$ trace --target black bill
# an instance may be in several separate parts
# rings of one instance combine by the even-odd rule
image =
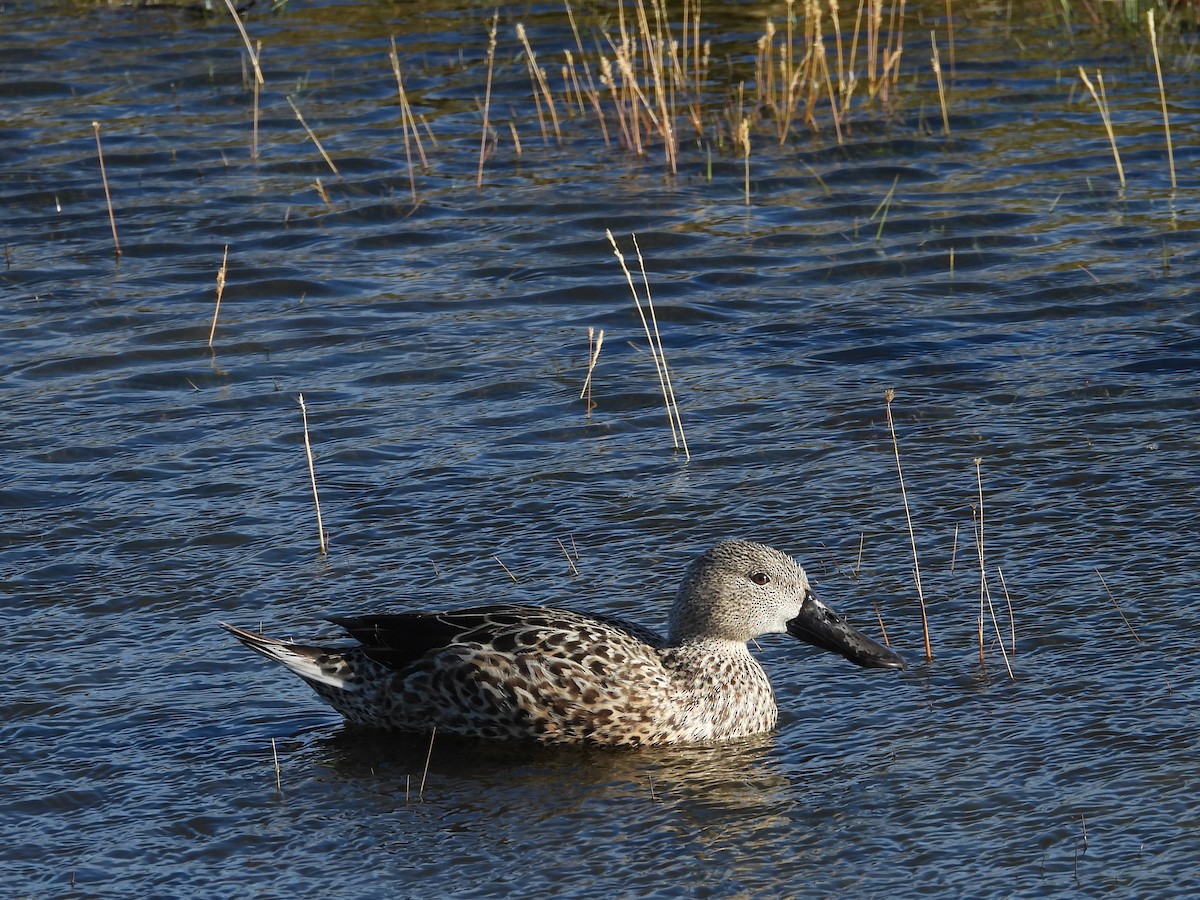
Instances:
[[[823,649],[837,653],[861,667],[903,669],[907,666],[903,659],[896,653],[866,636],[849,625],[845,619],[821,603],[810,593],[806,598],[798,616],[787,623],[788,633],[801,640]]]

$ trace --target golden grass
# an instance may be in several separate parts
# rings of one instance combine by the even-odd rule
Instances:
[[[600,354],[604,339],[604,329],[599,330],[598,335],[593,327],[588,328],[588,367],[584,383],[580,393],[580,399],[586,398],[586,410],[589,416],[593,406],[591,390],[594,370]]]

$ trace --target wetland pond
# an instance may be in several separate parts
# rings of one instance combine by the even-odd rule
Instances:
[[[1198,612],[1200,98],[1186,32],[1163,45],[1177,184],[1173,186],[1147,29],[1099,29],[1032,2],[956,9],[951,42],[944,4],[908,5],[898,75],[869,102],[865,36],[852,63],[861,83],[837,118],[825,92],[786,121],[778,97],[822,72],[782,50],[789,4],[736,3],[705,11],[673,79],[703,66],[713,87],[693,108],[684,88],[654,92],[654,69],[601,71],[622,43],[615,5],[574,8],[579,43],[563,5],[323,2],[251,7],[243,23],[261,58],[261,89],[229,12],[24,1],[0,5],[0,337],[0,613],[11,671],[0,707],[0,865],[15,896],[812,896],[1196,896],[1200,891]],[[905,673],[866,672],[783,636],[760,642],[782,711],[777,732],[726,746],[618,753],[437,740],[425,772],[427,741],[354,734],[300,682],[233,644],[218,620],[301,639],[328,630],[323,615],[517,601],[599,610],[659,628],[686,562],[730,535],[765,541],[799,557],[825,601],[909,658]],[[691,459],[673,447],[646,338],[606,230],[618,239],[640,285],[631,234],[642,252]],[[910,539],[884,397],[889,390],[934,652],[926,663]],[[329,552],[320,554],[297,395],[304,395]],[[1125,182],[1079,68],[1102,73]],[[824,20],[831,93],[851,67],[848,8],[841,61]],[[981,497],[986,581],[996,611],[979,650]],[[585,406],[589,327],[606,333]],[[115,258],[95,121],[122,254]],[[217,273],[228,247],[227,273],[210,350]],[[947,116],[943,122],[929,34],[938,48]]]

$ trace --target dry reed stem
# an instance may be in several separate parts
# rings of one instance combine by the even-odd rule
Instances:
[[[273,737],[271,741],[274,763],[274,768],[276,777],[277,789],[282,794],[281,773],[281,768],[277,751],[276,741]]]
[[[1005,597],[1010,624],[1010,654],[1015,657],[1016,646],[1015,639],[1015,620],[1011,598],[1001,569],[997,566],[997,572],[1001,582]]]
[[[531,47],[523,23],[516,23],[516,33],[524,48],[529,71],[535,87],[534,99],[538,102],[540,119],[541,102],[537,99],[539,90],[549,111],[557,143],[561,146],[562,142],[562,137],[555,103],[542,69],[537,63],[536,55]],[[548,142],[543,122],[543,134],[544,142]]]
[[[860,540],[855,567],[853,571],[853,577],[858,580],[861,569],[865,540],[865,532],[860,532]]]
[[[749,208],[751,202],[750,187],[750,122],[748,118],[742,117],[739,127],[739,144],[742,148],[744,161],[744,204]]]
[[[1121,188],[1125,188],[1126,182],[1109,110],[1101,71],[1097,69],[1096,75],[1099,86],[1099,92],[1085,71],[1083,67],[1079,65],[1078,69],[1081,79],[1091,94],[1098,107],[1106,133],[1110,142],[1117,170]]]
[[[394,36],[391,36],[389,58],[397,84],[402,120],[402,130],[411,191],[414,204],[419,202],[416,185],[414,168],[410,142],[410,133],[420,155],[423,169],[428,168],[428,163],[412,111],[405,90]]]
[[[580,399],[587,398],[586,405],[589,415],[592,408],[591,390],[593,373],[599,357],[604,338],[604,332],[602,328],[597,334],[593,327],[589,327],[588,332],[589,349],[588,354],[588,366],[584,384],[580,394]]]
[[[234,20],[250,58],[255,74],[255,81],[260,85],[264,85],[265,81],[260,67],[258,55],[251,43],[241,18],[231,0],[225,0],[226,5]]]
[[[872,601],[873,608],[876,613],[878,622],[885,646],[890,647],[890,640],[880,611],[878,605],[875,601]]]
[[[418,792],[418,801],[423,803],[423,799],[424,789],[430,765],[435,736],[436,736],[436,725],[432,727],[430,739],[421,780]]]
[[[333,173],[340,178],[340,173],[333,161],[325,150],[319,139],[309,126],[291,96],[287,96],[287,100],[298,120],[306,132],[317,148],[320,154]]]
[[[261,72],[256,69],[256,76],[253,82],[252,93],[252,136],[251,159],[256,162],[259,157],[259,135],[261,90],[262,86],[261,77]],[[257,59],[261,57],[262,41],[256,41],[256,51],[252,58]]]
[[[1128,620],[1112,592],[1109,588],[1102,574],[1099,569],[1095,569],[1096,573],[1100,579],[1104,587],[1106,592],[1116,608],[1122,620],[1132,635],[1138,643],[1143,643],[1142,639],[1138,635],[1132,625]]]
[[[894,390],[889,388],[885,393],[887,422],[892,439],[898,475],[906,517],[914,563],[913,570],[920,607],[926,659],[933,660],[926,608],[923,594],[915,536],[903,476],[897,439],[891,407],[895,394]]]
[[[106,199],[107,209],[114,246],[115,256],[120,257],[122,252],[120,247],[113,206],[105,166],[100,135],[101,123],[93,120],[92,125],[94,132],[103,187]]]
[[[489,33],[489,44],[487,62],[487,70],[480,149],[477,177],[477,189],[481,188],[482,184],[489,126],[490,107],[493,77],[495,53],[497,45],[498,10],[493,17]]]
[[[580,574],[573,558],[561,538],[556,538],[559,546],[568,562],[572,575],[577,576]]]
[[[1176,173],[1169,116],[1168,112],[1155,23],[1154,11],[1151,7],[1147,12],[1148,25],[1159,92],[1161,109],[1167,149],[1171,184],[1173,191],[1177,188]]]
[[[319,548],[321,553],[327,553],[327,546],[326,535],[323,524],[315,475],[315,469],[309,436],[306,405],[302,394],[298,394],[298,401],[302,412],[303,434],[307,462],[313,494],[319,535]]]
[[[501,560],[497,555],[493,554],[492,557],[495,560],[514,583],[519,583],[517,578]]]
[[[984,657],[983,636],[983,605],[986,597],[986,603],[1000,649],[1010,680],[1016,680],[1004,645],[1004,640],[999,628],[987,583],[984,565],[984,516],[983,493],[981,475],[982,458],[974,458],[976,468],[979,505],[979,525],[977,535],[977,544],[980,567],[981,584],[980,629],[980,658],[982,666]]]
[[[670,382],[660,336],[656,341],[658,330],[652,302],[649,293],[649,285],[643,262],[642,273],[647,291],[647,306],[654,321],[653,330],[650,324],[625,259],[611,231],[606,228],[606,234],[624,273],[647,338],[666,407],[675,449],[683,448],[685,459],[690,460],[690,456]],[[633,240],[639,261],[643,260],[635,236]]]
[[[975,510],[975,526],[974,530],[980,574],[980,591],[978,629],[980,664],[984,665],[984,628],[985,598],[988,593],[985,568],[984,515],[983,493],[981,479],[981,458],[974,458],[978,485],[978,505]]]
[[[953,574],[955,570],[957,551],[958,536],[959,530],[959,525],[956,523],[955,525],[952,544],[952,554],[950,566],[950,573]]]
[[[216,279],[216,298],[215,305],[208,343],[210,350],[213,346],[215,331],[218,320],[219,311],[226,281],[227,271],[228,245],[225,245],[222,263],[218,271]]]
[[[939,52],[937,44],[935,30],[930,32],[932,52],[931,63],[936,78],[943,125],[943,134],[948,137],[951,133],[948,115],[945,90]]]
[[[643,281],[650,321],[653,327],[653,341],[656,345],[658,357],[661,363],[661,372],[665,387],[665,394],[668,404],[668,412],[673,412],[675,422],[678,429],[680,443],[685,454],[685,459],[690,459],[690,452],[688,448],[671,379],[651,294],[650,284],[643,257],[635,234],[630,234],[636,252]]]

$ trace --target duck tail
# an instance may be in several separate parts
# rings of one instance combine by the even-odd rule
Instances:
[[[219,624],[245,646],[265,657],[281,664],[311,684],[324,685],[345,691],[355,691],[360,686],[349,663],[341,652],[332,649],[284,641],[253,633],[222,622]]]

